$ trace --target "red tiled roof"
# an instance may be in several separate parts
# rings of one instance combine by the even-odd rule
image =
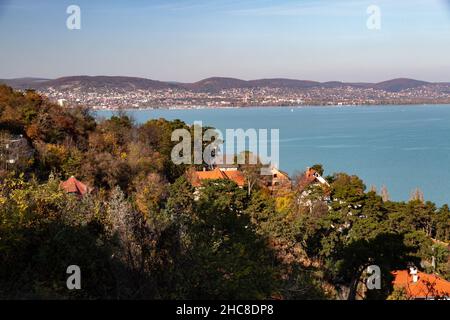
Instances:
[[[392,272],[395,278],[393,282],[394,287],[400,288],[404,288],[407,295],[411,298],[416,299],[420,298],[422,299],[426,298],[443,297],[450,297],[450,282],[443,279],[437,276],[420,272],[417,273],[418,277],[418,281],[414,283],[412,276],[407,270],[401,270]]]
[[[315,174],[317,173],[314,169],[310,168],[308,168],[302,176],[300,180],[298,181],[298,185],[300,190],[303,190],[315,181],[316,181],[316,177]]]
[[[211,171],[194,171],[190,178],[191,182],[194,187],[200,187],[203,180],[207,180],[228,179],[233,181],[239,186],[244,186],[245,182],[245,178],[244,174],[240,171],[236,170],[222,171],[218,168]]]
[[[245,184],[245,177],[243,173],[241,171],[237,170],[228,170],[230,171],[225,171],[223,172],[228,178],[229,179],[235,182],[238,186],[243,187]]]
[[[68,193],[72,193],[80,195],[85,195],[85,194],[90,192],[90,190],[88,186],[79,181],[74,177],[72,176],[67,180],[63,182],[61,182],[60,187]]]

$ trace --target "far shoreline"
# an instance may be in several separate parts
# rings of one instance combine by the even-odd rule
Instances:
[[[226,106],[206,106],[184,107],[179,106],[169,107],[156,107],[134,108],[133,107],[127,108],[115,108],[87,107],[88,110],[95,111],[124,112],[137,111],[181,111],[204,110],[213,110],[218,109],[222,110],[235,109],[263,109],[267,108],[278,109],[294,109],[317,108],[334,108],[338,109],[343,108],[349,109],[350,108],[364,108],[391,107],[426,107],[424,106],[433,107],[450,107],[450,103],[426,103],[424,104],[372,104],[350,105],[309,105],[287,106],[232,106],[234,107]]]

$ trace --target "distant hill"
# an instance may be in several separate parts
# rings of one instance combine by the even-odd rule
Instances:
[[[358,88],[372,88],[392,92],[397,92],[406,89],[419,87],[430,83],[428,82],[402,78],[376,83],[348,83],[335,81],[325,82],[320,82],[305,80],[286,79],[282,78],[266,79],[253,80],[247,81],[234,78],[229,78],[213,77],[190,84],[184,84],[183,86],[187,89],[197,91],[211,92],[235,88],[254,88],[261,87],[280,88],[301,89],[305,89],[317,87],[332,88],[338,88],[348,86]]]
[[[278,78],[273,78],[275,79],[270,79],[252,80],[248,82],[254,87],[261,87],[282,88],[307,88],[316,87],[320,85],[320,83],[319,82],[304,80],[298,80]]]
[[[0,83],[3,82],[17,89],[44,89],[52,87],[58,90],[64,91],[77,89],[78,90],[99,89],[101,88],[115,90],[119,89],[129,91],[140,89],[151,90],[167,89],[177,87],[176,84],[135,77],[111,76],[70,76],[50,80],[46,79],[37,80],[33,78],[27,78],[6,80],[0,80]]]
[[[25,89],[29,88],[33,88],[37,86],[39,86],[40,83],[45,82],[51,80],[49,79],[42,78],[24,77],[26,78],[5,79],[0,79],[0,83],[3,83],[14,88]]]
[[[226,89],[239,88],[254,88],[263,87],[278,88],[301,89],[316,88],[320,87],[329,88],[338,88],[346,86],[358,88],[372,88],[389,92],[398,92],[402,90],[414,88],[426,85],[433,84],[428,82],[404,78],[394,79],[378,83],[349,83],[333,81],[327,82],[321,82],[280,78],[252,80],[248,81],[234,78],[218,77],[207,78],[197,82],[191,83],[166,82],[136,77],[112,76],[71,76],[54,79],[34,78],[0,79],[0,83],[4,83],[17,89],[33,89],[40,90],[47,89],[51,87],[59,91],[77,90],[104,89],[129,91],[141,89],[144,90],[158,90],[175,88],[201,92],[215,92]]]
[[[431,84],[428,82],[420,81],[412,79],[402,78],[397,78],[399,79],[395,79],[382,82],[373,85],[373,88],[390,92],[398,92],[403,90],[408,89],[419,87],[424,85]]]
[[[239,88],[247,88],[252,87],[248,81],[233,78],[217,77],[213,77],[209,78],[193,83],[187,83],[183,85],[184,88],[195,91],[199,91],[212,92],[226,89]]]

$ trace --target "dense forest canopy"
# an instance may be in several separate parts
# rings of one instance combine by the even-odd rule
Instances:
[[[450,280],[448,243],[450,239],[450,210],[425,201],[419,192],[408,202],[389,202],[387,191],[368,190],[358,177],[339,172],[327,177],[329,187],[296,183],[288,192],[274,196],[257,180],[250,190],[240,188],[232,181],[224,180],[206,182],[197,197],[186,174],[189,166],[173,164],[169,157],[175,142],[170,141],[172,131],[179,128],[194,129],[182,121],[152,120],[137,126],[129,116],[120,113],[108,119],[96,120],[86,108],[61,108],[33,91],[18,92],[6,86],[0,86],[0,298],[219,299],[381,299],[402,297],[391,285],[393,270],[404,269],[411,264]],[[94,190],[80,198],[61,189],[60,183],[73,175]],[[369,265],[378,265],[382,272],[382,289],[367,291],[362,284],[367,275],[365,271]],[[82,290],[68,290],[66,286],[66,267],[77,264],[82,270]],[[325,168],[315,164],[314,169],[322,175]]]

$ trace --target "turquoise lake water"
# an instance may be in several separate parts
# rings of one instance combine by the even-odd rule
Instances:
[[[408,200],[413,189],[419,187],[425,193],[425,198],[438,204],[450,203],[450,105],[423,105],[419,106],[389,106],[268,108],[206,109],[176,110],[134,110],[128,112],[139,124],[153,118],[180,119],[191,125],[194,121],[202,121],[204,126],[209,125],[224,131],[228,129],[279,129],[280,162],[279,168],[292,174],[316,163],[324,164],[326,175],[336,172],[345,172],[357,175],[363,179],[367,187],[374,185],[380,190],[382,185],[386,185],[392,200]],[[111,117],[112,111],[97,111],[98,116]]]

